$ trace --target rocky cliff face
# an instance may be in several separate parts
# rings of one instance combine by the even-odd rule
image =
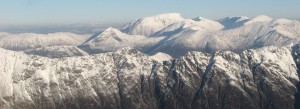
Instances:
[[[126,48],[114,52],[78,57],[72,57],[52,59],[43,57],[27,55],[22,53],[0,49],[1,58],[0,71],[0,108],[5,109],[13,108],[14,109],[99,109],[174,109],[292,109],[297,108],[297,103],[299,103],[299,94],[297,91],[297,85],[299,81],[298,72],[300,64],[299,59],[300,50],[297,45],[293,47],[266,47],[259,49],[253,49],[247,50],[240,54],[227,51],[213,54],[208,54],[200,52],[191,52],[181,57],[171,61],[159,62],[154,61],[148,56],[132,48]]]

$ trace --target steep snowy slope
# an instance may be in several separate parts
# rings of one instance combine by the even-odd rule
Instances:
[[[0,38],[0,47],[11,50],[13,50],[17,51],[31,49],[46,46],[76,46],[81,44],[90,36],[89,34],[83,35],[76,34],[70,33],[57,33],[43,34],[27,33],[24,33],[20,34],[9,34],[2,38]]]
[[[154,54],[158,52],[163,52],[168,54],[172,56],[173,57],[177,57],[181,56],[185,54],[189,51],[201,51],[205,49],[206,47],[207,42],[209,38],[205,35],[207,31],[203,30],[195,30],[188,28],[187,28],[172,36],[169,36],[165,38],[152,47],[148,49],[147,53],[152,54]]]
[[[201,17],[197,17],[192,20],[190,19],[186,19],[182,21],[177,22],[170,25],[155,33],[151,35],[152,37],[165,36],[172,36],[183,31],[183,30],[188,28],[194,30],[198,30],[210,32],[213,31],[218,31],[222,29],[223,27],[224,26],[219,23],[218,22],[207,19]]]
[[[95,53],[99,53],[113,51],[126,47],[134,47],[137,49],[138,49],[142,50],[151,46],[161,40],[164,37],[152,37],[150,38],[145,36],[139,35],[130,35],[123,33],[117,29],[111,28],[109,28],[97,36],[92,38],[87,42],[79,46],[81,48],[84,50],[94,54]]]
[[[292,38],[298,38],[300,33],[300,22],[295,20],[291,20],[280,18],[282,19],[276,19],[271,22],[271,24],[270,24],[275,31],[281,34],[288,36]]]
[[[222,29],[223,27],[224,29],[224,26],[218,22],[208,19],[201,17],[197,17],[192,20],[197,21],[196,23],[200,23],[198,24],[201,28],[199,29],[206,29],[210,31],[217,31]]]
[[[89,54],[78,48],[74,46],[53,46],[49,47],[43,47],[27,50],[24,51],[24,53],[33,55],[37,55],[45,57],[54,58],[70,57],[79,56],[85,56],[89,55]]]
[[[185,20],[177,22],[174,23],[168,26],[167,26],[159,31],[156,32],[151,35],[151,37],[166,36],[171,36],[180,32],[184,29],[193,27],[197,27],[198,25],[199,24],[194,21],[190,19],[185,19]],[[193,28],[196,29],[198,28]]]
[[[299,102],[299,98],[295,97],[297,90],[296,84],[299,84],[299,79],[297,71],[299,71],[298,57],[299,49],[287,47],[267,47],[260,49],[253,49],[247,50],[240,54],[236,54],[228,51],[214,54],[210,54],[198,52],[189,52],[185,55],[177,59],[160,63],[154,61],[148,56],[132,48],[126,48],[113,52],[80,57],[73,57],[53,59],[36,56],[30,56],[23,53],[0,49],[1,58],[0,56],[0,109],[59,109],[63,108],[82,109],[111,109],[137,109],[141,108],[154,109],[219,109],[227,107],[234,109],[259,109],[264,108],[287,109],[294,109],[294,103]]]
[[[229,30],[225,30],[214,33],[208,37],[214,37],[215,39],[210,42],[211,46],[211,49],[218,50],[228,50],[241,51],[246,49],[244,48],[255,48],[272,45],[280,46],[284,45],[288,45],[293,43],[295,44],[299,42],[300,41],[300,37],[298,37],[300,34],[300,23],[297,21],[285,20],[281,19],[269,20],[271,19],[265,16],[261,20],[257,19],[262,17],[260,16],[249,20],[250,23],[246,22],[247,24],[238,28],[233,29]],[[265,21],[266,18],[270,22],[262,22],[254,23],[254,21]],[[216,39],[220,40],[218,41],[213,41]],[[222,45],[221,45],[217,43],[222,43]]]
[[[129,23],[124,27],[123,27],[122,31],[128,34],[136,35],[140,35],[149,36],[154,33],[161,30],[162,29],[171,24],[176,22],[184,20],[181,16],[180,14],[176,13],[169,13],[165,14],[161,14],[159,15],[142,18],[135,21]]]

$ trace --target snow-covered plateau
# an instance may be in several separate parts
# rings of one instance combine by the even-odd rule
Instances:
[[[92,34],[55,33],[43,34],[28,33],[16,34],[0,32],[0,109],[300,109],[300,87],[299,83],[300,65],[300,22],[282,18],[276,19],[263,15],[252,18],[242,16],[222,18],[216,21],[201,17],[189,19],[183,18],[179,13],[170,13],[146,17],[130,22],[120,29],[108,28],[103,32]]]

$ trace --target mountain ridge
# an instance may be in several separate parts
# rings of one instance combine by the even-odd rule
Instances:
[[[90,54],[100,53],[113,51],[128,46],[133,47],[147,54],[152,55],[159,52],[167,53],[173,57],[179,57],[185,54],[189,51],[199,51],[211,53],[217,51],[228,50],[239,53],[248,48],[258,48],[272,45],[279,46],[283,46],[291,44],[296,44],[300,42],[300,38],[298,37],[300,34],[300,25],[299,21],[281,18],[277,19],[271,18],[265,15],[256,16],[252,18],[248,18],[244,16],[228,17],[218,20],[212,20],[201,17],[197,17],[193,19],[184,18],[178,13],[167,13],[141,18],[128,24],[120,29],[109,28],[102,32],[87,36],[88,35],[81,35],[62,33],[57,33],[45,35],[39,34],[16,34],[2,33],[0,36],[0,46],[7,49],[19,51],[23,51],[24,50],[50,46],[76,46]],[[46,37],[33,38],[38,36],[44,36]],[[107,34],[111,32],[116,34]],[[50,37],[59,37],[54,39]]]
[[[2,63],[0,63],[1,72],[0,93],[0,109],[13,108],[17,109],[22,108],[27,108],[36,109],[43,108],[47,109],[54,108],[118,108],[125,109],[129,108],[133,109],[142,107],[145,108],[159,108],[166,109],[170,108],[179,109],[205,108],[209,107],[217,109],[223,107],[251,109],[270,108],[295,108],[293,104],[300,101],[293,96],[297,93],[296,86],[299,82],[298,71],[300,63],[293,60],[299,60],[298,54],[300,54],[299,45],[291,47],[276,47],[272,46],[256,49],[249,49],[240,54],[236,54],[230,51],[220,52],[213,54],[209,54],[195,51],[189,52],[185,55],[179,58],[161,63],[153,60],[148,56],[131,47],[127,47],[114,52],[111,52],[79,57],[70,57],[51,59],[38,56],[33,56],[18,52],[2,49],[0,51]],[[277,99],[267,99],[269,98],[279,98]]]
[[[207,19],[202,17],[198,17],[193,19],[185,19],[180,16],[179,18],[174,18],[176,22],[171,23],[166,25],[159,30],[153,31],[150,36],[146,35],[146,37],[162,37],[162,39],[155,44],[146,48],[147,50],[143,52],[151,55],[159,52],[163,52],[168,54],[173,57],[177,57],[181,56],[185,54],[189,51],[197,51],[210,52],[210,53],[221,50],[230,50],[239,53],[247,48],[256,48],[273,45],[282,46],[299,43],[300,40],[298,31],[300,30],[300,25],[298,21],[294,21],[286,19],[274,19],[269,17],[265,15],[262,15],[251,18],[248,18],[244,16],[238,17],[227,17],[216,21]],[[126,26],[123,28],[134,28],[140,24],[136,22],[136,25]],[[155,16],[145,17],[151,21],[155,21]],[[151,27],[152,23],[146,24],[144,22],[143,26]],[[151,31],[153,30],[145,28],[140,31]],[[160,14],[163,16],[168,16],[168,14]],[[156,27],[155,24],[154,22],[153,26]],[[143,18],[139,19],[143,21]]]

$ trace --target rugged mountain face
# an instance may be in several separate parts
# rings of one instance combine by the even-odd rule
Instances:
[[[271,47],[273,46],[259,49],[250,49],[238,54],[227,51],[210,54],[199,52],[189,52],[185,55],[179,58],[161,63],[153,60],[148,56],[132,48],[125,48],[114,52],[78,57],[70,57],[53,59],[36,56],[27,55],[23,53],[0,49],[1,58],[0,56],[0,108],[5,109],[11,108],[18,109],[65,109],[69,108],[76,109],[83,108],[92,109],[96,108],[105,109],[109,108],[132,109],[206,109],[221,109],[225,108],[236,109],[294,109],[299,100],[297,89],[299,79],[297,71],[299,70],[299,47]]]

